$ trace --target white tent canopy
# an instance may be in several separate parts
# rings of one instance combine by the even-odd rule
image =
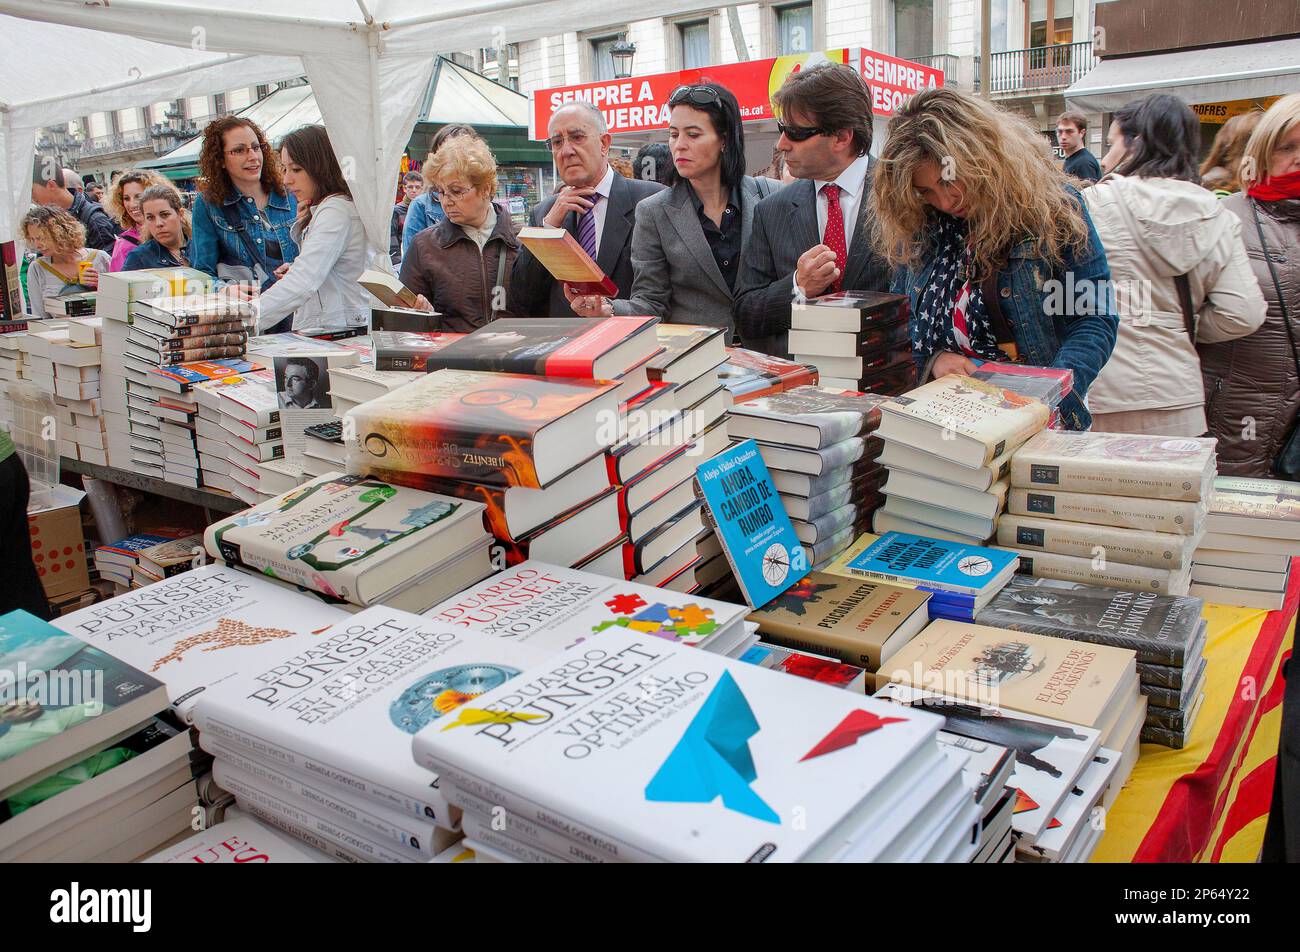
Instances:
[[[416,120],[438,53],[487,47],[603,25],[587,0],[210,0],[205,7],[167,0],[0,0],[0,13],[44,23],[37,38],[27,24],[27,42],[12,42],[7,23],[0,23],[0,98],[4,163],[5,207],[0,210],[0,236],[7,233],[25,205],[35,128],[92,111],[121,108],[296,75],[307,76],[374,249],[387,249],[393,178]],[[638,18],[675,14],[696,8],[699,0],[639,0]],[[77,41],[59,40],[54,25],[92,31]],[[27,118],[38,99],[46,106],[35,126]],[[57,74],[33,96],[32,84]],[[127,84],[114,84],[125,71]],[[162,54],[160,44],[175,48]]]

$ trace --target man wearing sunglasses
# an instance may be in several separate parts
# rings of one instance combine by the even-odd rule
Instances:
[[[549,122],[547,143],[563,186],[534,209],[529,224],[560,227],[570,232],[625,295],[632,287],[631,241],[637,203],[664,188],[657,182],[628,179],[616,174],[607,161],[611,138],[602,112],[589,102],[575,101],[555,110]],[[526,248],[521,248],[513,266],[509,299],[520,312],[529,316],[574,316],[563,287]]]
[[[756,208],[750,242],[740,265],[734,311],[736,332],[747,348],[787,359],[792,304],[800,297],[809,298],[842,290],[889,291],[889,269],[872,248],[869,224],[866,219],[871,183],[869,150],[872,138],[871,92],[857,71],[843,64],[826,64],[792,74],[773,97],[781,134],[777,144],[789,172],[799,180],[760,202]]]

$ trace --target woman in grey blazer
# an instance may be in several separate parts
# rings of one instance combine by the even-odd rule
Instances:
[[[744,140],[738,104],[733,94],[720,84],[706,83],[678,87],[670,97],[669,147],[673,158],[670,188],[642,200],[637,207],[631,254],[635,280],[627,298],[614,299],[566,294],[576,314],[590,317],[620,315],[656,316],[667,322],[725,327],[729,345],[733,337],[732,301],[739,261],[749,237],[755,204],[781,187],[777,181],[744,175]]]

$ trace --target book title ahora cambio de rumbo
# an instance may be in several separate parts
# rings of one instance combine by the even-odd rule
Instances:
[[[720,463],[721,472],[717,477],[718,483],[725,495],[720,505],[720,515],[739,526],[744,533],[752,535],[774,521],[775,517],[772,509],[774,493],[770,484],[759,481],[751,470],[734,462],[725,460]]]

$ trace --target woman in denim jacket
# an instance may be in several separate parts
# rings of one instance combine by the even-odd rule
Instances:
[[[295,199],[283,186],[278,159],[257,124],[236,116],[223,116],[205,126],[199,164],[202,186],[193,209],[193,236],[189,251],[192,266],[223,280],[252,283],[265,290],[276,281],[276,270],[294,260],[299,250],[290,232],[298,214]]]
[[[892,119],[876,172],[872,198],[880,253],[897,269],[893,289],[910,297],[912,350],[922,380],[974,371],[977,360],[1009,360],[1073,371],[1073,390],[1058,407],[1064,427],[1084,431],[1092,421],[1084,403],[1088,388],[1115,348],[1118,324],[1105,252],[1080,197],[1049,159],[1047,141],[1021,119],[982,100],[944,87],[919,92]]]

